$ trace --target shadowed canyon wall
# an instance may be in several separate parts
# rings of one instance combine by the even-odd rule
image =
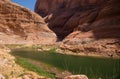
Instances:
[[[120,1],[118,0],[37,0],[35,7],[35,12],[42,16],[48,24],[49,28],[55,32],[57,36],[58,40],[63,40],[61,45],[61,49],[67,50],[67,49],[74,52],[80,52],[87,55],[91,54],[92,55],[101,55],[114,57],[115,56],[120,56],[120,14]]]
[[[119,19],[120,21],[120,11],[119,6],[120,8],[120,4],[119,0],[84,0],[51,0],[53,1],[45,0],[37,0],[35,7],[35,13],[36,11],[39,15],[43,16],[48,24],[49,28],[53,30],[57,35],[59,39],[63,39],[64,38],[69,34],[76,30],[84,32],[93,31],[96,38],[101,37],[114,37],[112,36],[116,37],[120,37],[120,32],[117,30],[120,30],[119,23],[120,25]],[[114,27],[114,31],[112,30]],[[116,31],[118,32],[115,32]],[[111,34],[113,35],[110,35]]]

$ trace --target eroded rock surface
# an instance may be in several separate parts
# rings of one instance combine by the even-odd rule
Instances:
[[[120,56],[119,48],[120,48],[120,6],[120,1],[118,0],[51,0],[53,1],[45,0],[37,0],[35,8],[35,12],[36,12],[40,15],[45,18],[46,22],[48,22],[48,24],[49,28],[53,30],[56,34],[58,38],[58,42],[59,40],[63,40],[63,42],[61,46],[62,49],[66,50],[68,49],[72,51],[76,51],[79,53],[83,52],[87,52],[87,54],[91,52],[91,53],[95,53],[103,56],[103,54],[107,54],[106,56],[114,57],[115,56]]]
[[[119,6],[120,8],[120,4],[119,0],[84,0],[51,0],[53,1],[45,0],[37,0],[35,8],[35,12],[36,12],[42,16],[45,17],[46,21],[51,29],[56,33],[59,39],[63,39],[65,37],[69,34],[76,30],[79,30],[83,32],[93,31],[95,37],[103,37],[104,34],[104,37],[120,37],[120,32],[117,30],[120,30],[119,23],[120,25],[120,11]],[[115,28],[114,29],[114,30],[111,29]],[[111,34],[113,35],[110,35]]]
[[[109,24],[106,23],[111,22],[112,16],[114,17],[118,15],[119,15],[119,5],[114,6],[113,4],[119,4],[119,1],[115,0],[97,0],[51,0],[53,1],[45,0],[37,0],[35,8],[35,12],[36,12],[42,16],[45,17],[46,22],[48,22],[48,26],[57,34],[58,38],[58,39],[62,39],[68,35],[69,34],[76,30],[80,30],[80,31],[84,32],[95,29],[95,33],[97,29],[102,30],[102,27],[99,26],[102,26],[106,24],[107,26],[104,26],[107,27]],[[118,21],[119,17],[115,19],[118,19],[115,21]],[[110,18],[109,20],[107,17],[107,16]],[[109,15],[113,15],[111,16],[109,17]],[[111,11],[115,10],[114,11],[114,12]],[[111,14],[109,13],[112,12]],[[100,27],[101,28],[97,28],[99,27]],[[107,22],[104,22],[105,21]]]
[[[33,43],[40,44],[51,44],[55,42],[55,38],[56,38],[55,34],[50,30],[49,29],[44,21],[40,16],[29,10],[23,7],[11,2],[8,0],[0,0],[0,44],[26,44],[24,43],[31,44],[35,44]]]

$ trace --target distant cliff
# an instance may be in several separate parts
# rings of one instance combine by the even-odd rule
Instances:
[[[44,21],[44,19],[43,19],[38,15],[31,11],[23,7],[11,2],[8,0],[0,0],[0,44],[22,44],[27,43],[32,44],[36,43],[37,44],[50,44],[54,42],[56,38],[54,33],[50,30],[49,29]]]

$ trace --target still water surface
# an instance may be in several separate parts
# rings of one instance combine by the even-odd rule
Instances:
[[[100,78],[105,79],[120,79],[120,59],[104,58],[87,57],[79,56],[66,55],[55,53],[49,53],[41,52],[31,49],[32,50],[24,49],[15,49],[17,50],[13,50],[12,53],[13,55],[21,57],[30,59],[35,60],[39,62],[42,62],[58,68],[60,69],[67,70],[73,73],[74,74],[84,74],[88,76],[89,78],[90,79],[94,79],[92,78],[96,79]]]

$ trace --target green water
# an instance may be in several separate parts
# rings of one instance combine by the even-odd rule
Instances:
[[[100,78],[105,79],[120,79],[120,60],[118,59],[100,58],[88,57],[78,56],[64,55],[56,53],[42,53],[35,50],[29,50],[25,49],[27,50],[19,49],[21,50],[16,49],[18,50],[13,50],[12,53],[13,55],[21,57],[30,59],[40,61],[38,62],[43,62],[50,65],[54,66],[60,69],[67,70],[73,73],[74,74],[84,74],[88,76],[89,78],[90,79],[96,79]]]

